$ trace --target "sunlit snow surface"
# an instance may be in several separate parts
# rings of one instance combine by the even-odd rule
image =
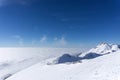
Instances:
[[[83,53],[81,49],[69,48],[1,48],[0,53],[0,80],[120,80],[120,46],[118,45],[111,45],[104,43],[97,45],[96,47],[84,52]]]
[[[98,47],[93,48],[88,51],[83,52],[83,53],[76,56],[76,55],[65,54],[67,53],[63,51],[63,54],[59,54],[62,56],[57,55],[57,57],[50,58],[38,63],[38,64],[33,65],[30,67],[21,71],[20,71],[12,76],[9,77],[7,74],[8,78],[5,80],[120,80],[120,46],[118,45],[111,45],[104,43],[101,44],[97,46]],[[58,63],[56,64],[52,64],[54,61],[58,61]],[[96,55],[100,55],[101,56],[96,56]],[[80,57],[80,62],[79,60]],[[47,63],[52,63],[50,64]],[[56,50],[55,52],[57,52]]]
[[[85,60],[81,63],[69,64],[65,64],[49,65],[45,65],[41,63],[35,65],[18,73],[7,79],[8,80],[120,80],[120,51],[116,51],[118,52],[115,52],[111,54],[106,55],[93,59],[89,60]]]
[[[41,62],[41,61],[46,59],[49,58],[55,57],[65,53],[75,54],[79,52],[81,52],[81,50],[80,49],[70,48],[0,48],[0,80],[4,80],[9,77],[16,73],[17,72],[22,70],[28,67],[29,67],[34,64]]]

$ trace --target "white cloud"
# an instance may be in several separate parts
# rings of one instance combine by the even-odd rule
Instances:
[[[23,42],[23,38],[21,36],[17,35],[16,35],[12,37],[18,40],[18,42],[19,46],[23,46],[24,45]]]
[[[40,38],[40,42],[43,43],[47,41],[47,38],[44,34],[44,36]]]
[[[68,42],[67,41],[65,38],[66,37],[61,37],[60,39],[56,37],[55,39],[54,37],[55,45],[58,46],[66,46]]]

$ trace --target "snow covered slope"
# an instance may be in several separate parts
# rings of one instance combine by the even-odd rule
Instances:
[[[120,49],[119,45],[113,44],[111,45],[106,43],[102,43],[96,46],[96,47],[91,49],[88,51],[87,51],[80,55],[80,57],[86,56],[85,55],[90,53],[94,53],[102,55],[110,53],[115,52],[119,50],[120,50]]]
[[[120,50],[119,45],[110,45],[105,43],[101,43],[103,44],[100,44],[96,47],[80,55],[74,56],[76,55],[65,54],[61,54],[62,56],[55,58],[48,59],[44,61],[30,67],[21,71],[16,74],[15,74],[7,79],[5,80],[120,80]],[[51,62],[55,60],[59,61],[58,62],[57,64],[53,64],[49,65],[45,63],[50,62]],[[97,56],[100,55],[99,57],[95,58],[93,57],[96,56]],[[63,64],[67,62],[71,62],[68,64]],[[70,63],[73,62],[76,61],[75,63]],[[92,57],[92,58],[89,57],[93,56]]]
[[[74,53],[72,54],[76,53],[81,52],[81,49],[73,48],[34,48],[30,47],[32,48],[26,47],[27,48],[23,47],[25,48],[0,48],[0,62],[7,61],[17,61],[24,60],[24,59],[33,57],[37,56],[38,58],[38,56],[43,59],[43,58],[47,58],[50,57],[48,58],[58,56],[65,53]]]
[[[77,53],[81,51],[80,49],[70,48],[71,49],[65,48],[0,48],[0,80],[4,80],[9,77],[16,73],[17,72],[29,67],[35,64],[40,62],[45,59],[50,58],[61,55],[62,54],[66,53],[70,53],[72,54]]]
[[[105,43],[102,43],[98,45],[94,48],[90,50],[89,51],[89,52],[98,53],[105,53],[109,51],[110,49],[111,51],[111,46],[109,44]]]
[[[118,49],[118,51],[111,53],[113,54],[109,54],[93,59],[87,60],[81,63],[71,64],[67,65],[69,64],[63,64],[51,65],[47,65],[40,63],[30,67],[30,68],[24,70],[18,73],[7,79],[8,80],[120,80],[120,52]]]

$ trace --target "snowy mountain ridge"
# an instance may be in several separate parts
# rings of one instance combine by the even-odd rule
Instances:
[[[63,80],[86,80],[99,80],[99,79],[96,78],[100,78],[100,80],[109,80],[106,76],[110,76],[115,75],[113,77],[117,76],[117,77],[120,76],[118,71],[120,58],[120,46],[115,44],[112,44],[102,43],[93,48],[88,51],[82,52],[82,54],[80,49],[52,49],[26,48],[22,49],[24,48],[18,49],[17,47],[16,49],[10,48],[5,49],[0,48],[0,80],[54,80],[58,79]],[[113,71],[107,67],[112,66],[113,70],[115,67],[116,71],[112,70]],[[98,74],[103,77],[103,79],[97,76]],[[88,77],[91,79],[86,79],[84,78]],[[115,78],[116,80],[120,80],[120,77],[119,79]],[[111,72],[110,75],[106,75],[110,73],[108,72]],[[111,79],[112,80],[114,79],[114,78],[110,77]],[[97,77],[95,78],[91,77],[93,76]],[[75,77],[76,73],[78,76]],[[102,72],[105,71],[106,71],[106,73]],[[99,68],[99,65],[100,66],[102,67]],[[92,72],[92,74],[90,73],[88,72]],[[14,55],[9,55],[12,54]],[[37,74],[36,72],[37,69]],[[29,75],[31,76],[26,76]],[[114,62],[115,60],[115,64]]]
[[[58,61],[59,60],[64,62],[69,61],[71,62],[71,59],[74,60],[79,57],[84,54],[83,58],[84,60],[83,62],[72,64],[63,64],[49,65],[41,63],[41,62],[26,69],[22,71],[21,71],[7,79],[5,80],[57,80],[55,79],[60,80],[120,80],[120,52],[119,45],[109,45],[104,43],[97,46],[97,47],[90,50],[82,54],[78,56],[71,55],[67,54],[63,54],[62,56],[58,57]],[[86,59],[92,55],[92,57],[97,55],[95,54],[103,55],[101,56],[96,58],[90,59]],[[52,58],[51,60],[53,60]]]
[[[90,49],[90,50],[85,52],[80,55],[81,57],[84,56],[89,53],[94,53],[103,55],[109,53],[115,52],[119,50],[120,50],[120,46],[116,44],[111,44],[105,43],[101,43],[99,44],[94,48]]]
[[[119,50],[120,49],[119,45],[115,44],[111,44],[113,45],[106,43],[102,43],[98,45],[96,45],[98,46],[88,51],[90,52],[101,53],[105,53]]]
[[[55,58],[49,59],[45,61],[43,61],[47,64],[55,64],[66,63],[70,63],[83,62],[81,61],[88,59],[86,60],[91,59],[92,59],[105,55],[119,51],[120,51],[119,45],[112,44],[112,45],[106,43],[102,43],[98,45],[94,48],[90,49],[90,50],[77,55],[76,54],[72,55],[68,53],[63,54],[60,56]]]

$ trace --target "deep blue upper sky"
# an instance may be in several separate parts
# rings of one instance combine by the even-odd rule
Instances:
[[[95,45],[100,42],[120,43],[120,5],[120,1],[118,0],[5,0],[1,0],[0,3],[0,46],[31,46],[52,47],[86,47]]]

